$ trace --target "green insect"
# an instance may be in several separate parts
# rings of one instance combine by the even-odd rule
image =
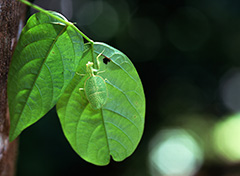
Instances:
[[[84,84],[84,88],[79,88],[80,91],[84,90],[87,98],[93,109],[97,109],[95,110],[102,108],[105,103],[107,102],[107,98],[108,98],[106,82],[105,81],[101,76],[97,75],[99,72],[98,71],[98,70],[93,68],[93,62],[91,62],[89,61],[86,65],[86,72],[90,74],[90,75],[86,80]],[[97,63],[99,69],[99,63],[98,59],[102,53],[100,53],[97,57]],[[93,73],[96,72],[97,74],[95,74]]]

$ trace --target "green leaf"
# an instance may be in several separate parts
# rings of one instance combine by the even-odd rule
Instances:
[[[22,32],[13,56],[8,76],[8,98],[11,124],[9,141],[12,141],[26,128],[34,123],[47,113],[56,103],[59,98],[68,84],[72,79],[75,73],[78,64],[82,56],[83,50],[84,48],[83,39],[74,29],[59,22],[41,12],[30,17]],[[66,20],[62,15],[55,12],[50,12],[60,17]]]
[[[78,72],[70,83],[57,103],[57,112],[65,135],[73,148],[83,159],[96,165],[106,165],[109,163],[111,155],[115,161],[122,161],[133,153],[137,146],[143,134],[145,114],[145,97],[141,81],[134,66],[126,55],[114,48],[104,43],[94,43],[94,45],[86,44],[83,56],[79,64]],[[96,56],[102,52],[103,52],[99,59],[100,63],[100,71],[98,75],[106,80],[108,96],[107,101],[102,108],[97,110],[93,109],[86,98],[84,91],[80,91],[79,88],[84,88],[85,81],[89,76],[86,72],[86,65],[89,60],[94,63],[95,69],[97,69],[97,65]]]

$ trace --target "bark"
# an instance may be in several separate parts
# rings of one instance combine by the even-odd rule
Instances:
[[[7,102],[7,76],[9,68],[10,61],[17,41],[21,30],[25,20],[25,6],[19,2],[15,0],[0,0],[0,176],[13,176],[15,172],[16,159],[17,155],[17,147],[18,145],[16,140],[10,143],[8,139],[10,124],[8,109]]]

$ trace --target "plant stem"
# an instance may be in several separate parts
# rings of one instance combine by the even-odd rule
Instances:
[[[66,21],[61,18],[57,16],[56,16],[48,11],[38,6],[33,4],[26,0],[18,0],[21,2],[35,9],[48,15],[67,25],[71,27],[77,31],[81,36],[82,34],[82,38],[83,36],[89,43],[93,44],[94,42],[82,32],[72,23],[68,21]]]

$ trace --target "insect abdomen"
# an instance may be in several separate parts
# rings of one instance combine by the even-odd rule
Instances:
[[[85,83],[85,88],[84,86],[86,96],[90,104],[92,105],[93,109],[98,109],[102,108],[102,106],[106,103],[107,99],[107,89],[106,84],[103,78],[99,76],[95,75],[97,76],[92,76],[87,79]]]

